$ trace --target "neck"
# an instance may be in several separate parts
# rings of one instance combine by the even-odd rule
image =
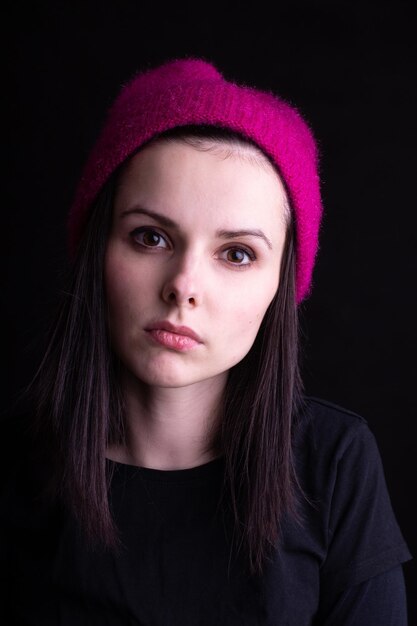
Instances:
[[[111,446],[108,451],[108,457],[113,460],[139,466],[165,470],[184,469],[198,466],[213,460],[218,454],[211,445],[218,423],[219,409],[221,405],[227,374],[222,375],[181,388],[172,388],[150,387],[126,372],[122,381],[122,391],[125,403],[126,433],[124,444]]]

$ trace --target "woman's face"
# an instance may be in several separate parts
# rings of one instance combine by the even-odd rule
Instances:
[[[116,193],[113,222],[105,257],[105,286],[109,310],[109,324],[113,348],[129,374],[150,386],[181,387],[220,377],[226,378],[229,369],[243,359],[252,346],[264,315],[277,289],[286,229],[284,188],[278,176],[268,163],[259,163],[259,157],[231,153],[224,150],[202,151],[178,140],[171,142],[161,141],[151,144],[132,158],[121,175]]]

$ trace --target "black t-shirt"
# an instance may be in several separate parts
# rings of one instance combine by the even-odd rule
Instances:
[[[298,477],[306,497],[300,497],[301,522],[284,519],[281,542],[263,576],[249,577],[239,556],[230,551],[231,528],[219,505],[224,466],[222,457],[192,469],[169,471],[142,468],[110,462],[114,470],[111,486],[112,510],[121,534],[122,546],[117,553],[88,548],[74,520],[57,509],[45,509],[40,505],[27,468],[23,462],[2,491],[2,589],[6,593],[2,605],[9,614],[10,624],[69,626],[120,625],[160,626],[271,625],[303,626],[328,623],[344,624],[348,621],[325,621],[341,599],[347,605],[346,594],[352,589],[369,590],[369,583],[410,558],[392,511],[375,440],[366,423],[361,417],[320,400],[309,399],[300,424],[295,446]]]

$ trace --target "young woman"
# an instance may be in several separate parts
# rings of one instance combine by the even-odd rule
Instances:
[[[17,462],[8,464],[2,499],[2,528],[6,541],[2,606],[12,624],[194,626],[271,624],[355,624],[402,625],[407,622],[401,563],[410,558],[390,506],[377,447],[363,418],[328,403],[303,397],[297,362],[297,305],[309,294],[321,213],[316,147],[311,131],[296,110],[274,95],[228,82],[211,64],[197,58],[170,62],[135,77],[118,95],[85,169],[68,221],[72,263],[68,287],[33,387],[34,409],[14,422],[21,450]]]

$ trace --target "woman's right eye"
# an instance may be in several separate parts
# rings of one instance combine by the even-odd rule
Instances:
[[[145,248],[168,248],[169,246],[167,239],[157,231],[148,227],[141,227],[133,230],[130,235],[134,242]]]

